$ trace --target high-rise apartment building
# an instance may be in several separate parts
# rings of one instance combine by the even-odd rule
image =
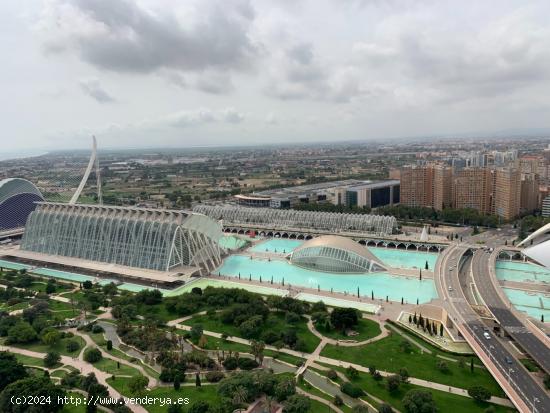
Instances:
[[[519,171],[511,168],[505,169],[497,169],[494,174],[494,193],[493,197],[494,201],[494,210],[491,212],[507,220],[511,219],[519,215],[520,211],[521,187],[521,176]]]
[[[543,201],[542,204],[542,216],[545,217],[550,217],[550,196],[546,196]]]
[[[490,214],[492,209],[493,174],[491,169],[477,167],[479,168],[465,168],[459,171],[454,175],[453,184],[453,207],[457,209],[474,209],[483,214]]]
[[[521,213],[528,213],[537,210],[539,207],[539,194],[540,180],[538,174],[521,174],[521,185],[520,208]]]
[[[408,166],[401,169],[401,204],[409,206],[416,206],[432,208],[439,210],[446,208],[467,209],[473,209],[488,215],[497,215],[507,220],[511,219],[519,215],[520,210],[531,211],[537,208],[538,200],[538,178],[534,175],[526,174],[522,184],[521,174],[517,169],[511,168],[469,167],[453,170],[451,166],[440,164],[427,164],[423,165]],[[521,198],[523,189],[526,198]]]

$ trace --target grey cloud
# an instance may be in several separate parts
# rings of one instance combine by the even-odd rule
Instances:
[[[202,108],[195,110],[184,110],[170,114],[154,121],[146,122],[140,126],[170,126],[180,128],[195,127],[219,122],[235,124],[244,121],[245,115],[233,108],[228,108],[220,110],[214,110],[207,108]]]
[[[82,59],[99,68],[122,72],[151,72],[161,68],[168,68],[193,71],[210,68],[221,69],[245,69],[251,66],[258,50],[249,37],[248,31],[254,18],[254,11],[248,1],[234,1],[225,3],[209,2],[199,2],[196,19],[186,16],[186,21],[179,21],[170,9],[155,14],[128,0],[113,1],[109,0],[71,0],[61,5],[53,5],[45,13],[40,25],[46,35],[55,34],[46,41],[46,49],[52,53],[69,50],[77,52]]]
[[[100,103],[111,103],[116,101],[110,94],[108,94],[97,79],[89,79],[87,80],[82,80],[78,83],[83,92]]]
[[[214,72],[205,72],[197,75],[196,88],[206,93],[215,94],[225,94],[230,92],[234,90],[234,87],[230,75],[226,73]]]

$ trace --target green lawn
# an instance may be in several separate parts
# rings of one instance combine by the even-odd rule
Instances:
[[[145,393],[143,394],[150,397],[169,398],[175,401],[179,398],[189,398],[191,403],[195,402],[199,400],[204,400],[210,402],[214,407],[219,405],[223,402],[217,393],[217,385],[206,385],[201,387],[195,387],[183,386],[177,391],[172,388],[174,387],[159,387]],[[106,381],[122,394],[129,397],[133,396],[128,389],[128,379],[118,378],[114,379],[110,378]],[[165,413],[167,410],[167,406],[162,406],[158,404],[152,405],[144,406],[150,413]],[[185,406],[183,404],[183,410],[186,411]]]
[[[272,331],[279,332],[290,326],[296,328],[297,337],[304,342],[304,350],[309,353],[313,352],[320,342],[319,338],[309,331],[307,327],[307,321],[303,318],[301,322],[294,324],[289,324],[285,321],[285,317],[283,313],[272,313],[261,328],[258,339],[264,331]],[[218,313],[211,315],[198,315],[183,323],[190,326],[197,324],[201,324],[205,330],[228,334],[230,336],[241,337],[238,327],[230,324],[225,324],[220,321]]]
[[[140,375],[141,373],[136,369],[127,365],[120,363],[120,368],[117,368],[117,362],[111,359],[103,357],[99,362],[93,363],[93,366],[100,370],[113,375],[132,376]]]
[[[402,400],[407,391],[414,389],[418,389],[427,390],[425,388],[407,383],[401,385],[398,391],[392,394],[388,392],[385,386],[386,379],[379,382],[375,381],[368,373],[360,373],[358,378],[352,381],[358,385],[366,392],[390,404],[402,412],[404,410]],[[477,403],[473,400],[469,398],[440,391],[434,390],[430,390],[440,412],[467,413],[481,413],[492,404],[486,403]],[[496,405],[492,405],[498,413],[512,412],[515,410]],[[345,372],[343,368],[336,367],[333,369]]]
[[[359,322],[357,326],[353,327],[352,331],[353,330],[359,334],[348,337],[339,330],[335,329],[328,331],[322,328],[317,329],[319,332],[326,337],[338,340],[347,340],[364,341],[377,336],[382,332],[378,323],[371,320],[362,318]]]
[[[207,339],[207,343],[204,349],[207,350],[228,350],[241,352],[245,352],[250,353],[250,346],[245,344],[237,343],[226,340],[220,338],[209,336],[205,336]],[[187,332],[182,330],[177,330],[177,333],[183,335],[187,334]],[[199,340],[194,340],[193,342],[196,346]]]
[[[368,367],[373,364],[377,369],[392,372],[398,372],[401,367],[407,367],[410,376],[465,389],[473,385],[481,385],[490,390],[492,394],[500,396],[505,394],[487,370],[475,367],[474,372],[470,372],[469,366],[461,368],[454,362],[446,362],[450,371],[444,373],[435,366],[439,360],[435,355],[445,353],[435,351],[431,354],[422,353],[418,347],[412,345],[412,353],[406,354],[401,350],[400,345],[404,338],[395,333],[387,337],[364,346],[350,347],[341,347],[333,345],[327,345],[320,355],[327,357],[359,364]]]
[[[265,350],[263,355],[267,356],[272,357],[290,364],[294,366],[302,365],[305,361],[305,359],[281,352],[278,352],[269,350]]]
[[[48,302],[48,307],[54,316],[62,316],[65,318],[72,318],[77,316],[80,312],[75,304],[74,308],[70,305],[72,304],[50,299]]]
[[[12,353],[20,363],[21,363],[28,366],[39,366],[43,367],[44,366],[43,359],[33,357],[16,353]]]
[[[334,402],[334,398],[314,387],[305,380],[301,383],[297,383],[297,387],[298,387],[307,392],[311,394],[322,398],[332,403]],[[352,408],[344,404],[340,408],[346,413],[350,413]],[[323,405],[324,410],[328,412],[328,406]]]
[[[61,339],[58,343],[52,346],[45,345],[41,341],[37,341],[32,343],[24,344],[21,343],[11,344],[12,346],[42,353],[46,353],[52,351],[54,351],[62,355],[70,356],[75,357],[79,354],[80,350],[84,347],[85,343],[83,339],[77,336],[70,338],[65,338]],[[79,342],[80,347],[76,351],[71,353],[66,350],[66,344],[68,340],[73,340]]]

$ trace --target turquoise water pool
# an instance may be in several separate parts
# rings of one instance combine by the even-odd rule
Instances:
[[[550,283],[550,270],[535,264],[525,262],[507,261],[497,261],[496,266],[496,275],[498,279],[520,282],[527,282]]]
[[[519,290],[507,288],[503,288],[503,290],[511,302],[518,310],[527,312],[531,316],[540,320],[541,315],[544,315],[546,322],[550,321],[550,297],[546,296],[542,293],[530,293]]]
[[[398,268],[415,269],[413,268],[421,269],[425,269],[426,263],[428,264],[428,269],[433,271],[439,254],[414,251],[407,251],[390,248],[377,248],[369,247],[369,250],[384,263],[391,267]]]
[[[268,239],[250,248],[249,250],[255,252],[269,252],[274,253],[287,254],[291,252],[298,247],[303,244],[304,241],[291,239],[271,238],[273,239]]]
[[[433,253],[410,251],[406,251],[392,248],[368,247],[371,252],[384,263],[390,267],[410,269],[425,269],[427,261],[429,270],[433,270],[439,254]],[[249,251],[256,252],[267,252],[284,254],[289,253],[304,243],[304,241],[291,239],[272,238],[258,244],[249,249]]]
[[[3,260],[0,260],[0,267],[15,270],[25,269],[29,270],[28,269],[32,268],[30,265],[22,264],[17,263]]]
[[[301,286],[314,289],[319,288],[326,291],[345,292],[356,296],[358,286],[361,296],[370,296],[372,291],[377,298],[385,299],[388,295],[390,300],[400,301],[402,297],[409,303],[415,303],[418,298],[420,303],[425,303],[437,297],[434,280],[421,280],[390,275],[386,273],[358,274],[334,274],[314,271],[294,266],[283,260],[250,259],[250,257],[238,255],[234,255],[227,258],[216,274],[234,277],[238,277],[240,272],[241,278],[246,279],[261,280],[269,285],[272,278],[274,283],[281,284],[284,278],[285,285]]]

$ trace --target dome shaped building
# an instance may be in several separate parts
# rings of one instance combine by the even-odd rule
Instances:
[[[327,235],[318,237],[306,242],[291,253],[290,258],[290,262],[295,265],[313,270],[336,273],[357,273],[378,272],[386,270],[385,266],[365,247],[348,238],[337,236]]]
[[[44,201],[42,194],[36,186],[27,180],[19,178],[11,178],[0,181],[0,231],[4,231],[24,227],[26,223],[27,219],[30,214],[37,206],[36,202]]]

